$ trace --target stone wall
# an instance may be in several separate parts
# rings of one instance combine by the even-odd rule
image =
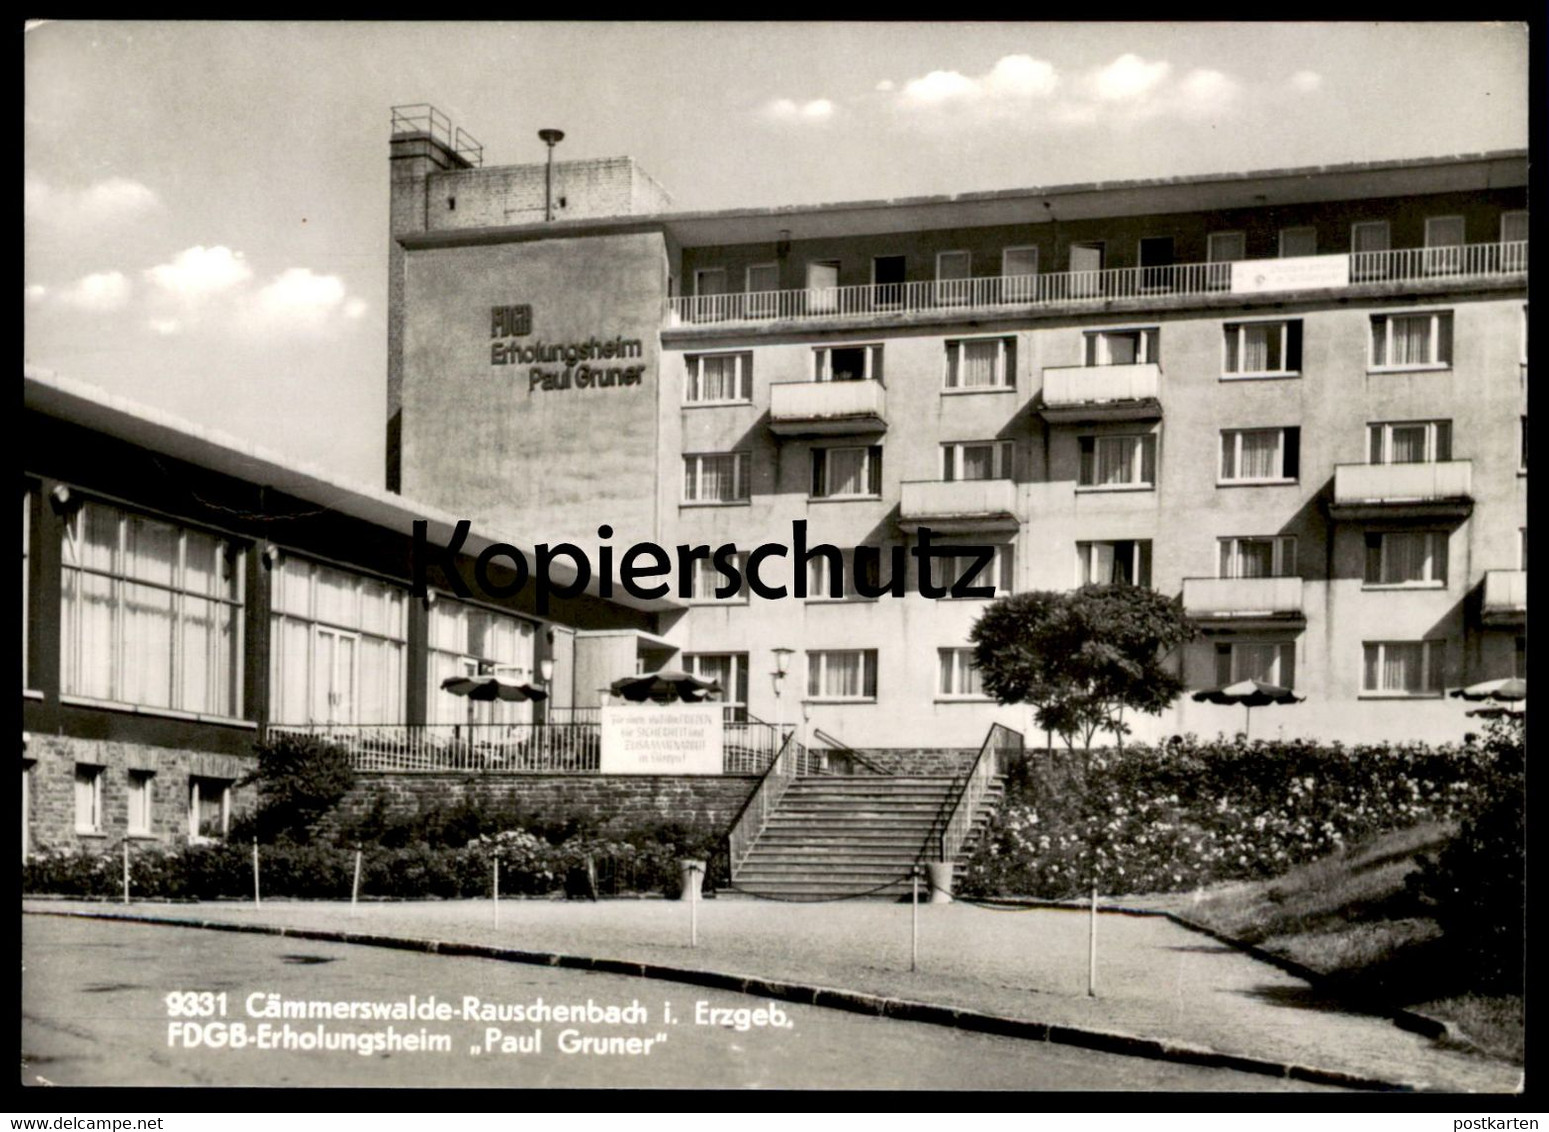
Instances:
[[[30,849],[112,849],[128,837],[137,843],[187,844],[189,832],[190,778],[197,777],[234,783],[255,769],[256,758],[119,741],[31,734],[23,751],[27,813],[24,841]],[[96,831],[77,828],[75,780],[77,765],[101,768],[101,815]],[[150,776],[151,822],[147,832],[128,831],[130,776]],[[256,796],[252,787],[231,790],[231,817],[253,806]]]
[[[513,805],[559,820],[584,819],[601,823],[616,818],[635,824],[676,821],[706,833],[725,833],[758,783],[757,775],[655,776],[547,775],[472,775],[465,773],[407,774],[372,772],[358,774],[355,786],[318,831],[324,835],[340,822],[365,816],[383,796],[389,816],[409,816],[438,804],[450,805],[467,798],[492,808]]]
[[[856,748],[860,755],[885,772],[903,775],[957,775],[965,773],[972,765],[980,748]]]

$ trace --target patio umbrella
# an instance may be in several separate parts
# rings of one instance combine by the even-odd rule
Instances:
[[[1201,690],[1193,694],[1194,701],[1221,704],[1242,704],[1245,709],[1245,720],[1244,735],[1248,735],[1252,707],[1301,702],[1306,698],[1294,694],[1291,689],[1252,679],[1248,679],[1217,688]]]
[[[540,701],[547,698],[548,693],[529,684],[515,682],[491,675],[481,676],[454,676],[443,680],[441,686],[443,690],[481,702],[500,700],[509,702]]]
[[[1487,701],[1494,704],[1499,704],[1523,701],[1526,699],[1526,685],[1525,678],[1515,677],[1507,677],[1482,682],[1455,690],[1450,694],[1454,697],[1472,701]]]
[[[657,672],[616,679],[610,686],[613,694],[620,695],[630,702],[644,702],[648,700],[665,703],[677,700],[692,703],[702,702],[709,693],[719,693],[723,690],[717,681],[704,679],[682,670],[664,669]]]

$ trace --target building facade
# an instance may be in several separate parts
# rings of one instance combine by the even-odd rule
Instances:
[[[460,598],[440,563],[426,568],[427,598],[414,597],[414,523],[427,523],[427,545],[446,547],[457,518],[378,489],[360,487],[75,382],[32,372],[24,377],[22,512],[22,852],[221,839],[253,794],[240,783],[256,767],[255,741],[286,729],[328,736],[348,746],[359,769],[487,769],[516,762],[568,771],[579,769],[573,689],[578,672],[610,660],[634,670],[656,640],[657,618],[673,603],[613,601],[580,591],[538,615],[531,586],[506,598],[475,589]],[[442,690],[448,676],[495,674],[519,683],[541,684],[548,669],[546,702],[477,703]],[[488,528],[472,529],[454,566],[471,583],[479,554],[506,540]],[[491,565],[489,575],[502,587],[512,580]]]
[[[661,658],[723,681],[729,701],[764,719],[798,720],[854,748],[972,747],[992,721],[1027,730],[1027,711],[985,699],[969,659],[969,632],[988,599],[923,597],[912,550],[928,529],[936,541],[993,549],[976,583],[1001,593],[1121,580],[1179,596],[1201,633],[1172,660],[1195,690],[1251,677],[1293,687],[1305,703],[1254,715],[1254,733],[1362,740],[1459,738],[1469,724],[1449,689],[1526,670],[1526,158],[1524,152],[819,206],[680,213],[626,160],[555,164],[565,206],[546,221],[532,201],[544,167],[478,168],[430,133],[394,135],[388,482],[435,505],[599,554],[641,541],[746,555],[767,542],[788,547],[761,560],[760,578],[784,596],[715,596],[715,563],[689,554],[670,577],[687,609],[664,617]],[[1243,711],[1184,699],[1161,718],[1136,721],[1141,737],[1241,730]],[[777,647],[795,650],[791,680],[771,681]],[[576,703],[598,702],[583,681]]]

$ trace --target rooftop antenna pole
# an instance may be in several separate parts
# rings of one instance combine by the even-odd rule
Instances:
[[[563,140],[565,134],[558,129],[546,128],[538,130],[538,137],[548,145],[548,159],[546,171],[545,210],[545,221],[553,221],[552,191],[553,150],[556,144]]]

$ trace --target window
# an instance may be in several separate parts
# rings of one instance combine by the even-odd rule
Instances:
[[[942,481],[952,481],[1006,479],[1013,478],[1013,463],[1014,441],[959,442],[942,445]]]
[[[904,290],[906,271],[906,257],[901,255],[875,256],[872,262],[873,301],[878,308],[890,309],[902,306],[904,299]]]
[[[988,586],[993,588],[996,597],[1013,593],[1015,586],[1014,570],[1015,558],[1013,544],[993,544],[993,557],[981,569],[978,555],[948,556],[933,555],[931,574],[934,585],[949,591],[960,582],[967,587],[977,589]]]
[[[1154,487],[1156,476],[1156,436],[1152,434],[1121,436],[1091,436],[1079,438],[1080,453],[1079,486],[1093,488],[1125,488]]]
[[[1216,644],[1216,683],[1223,686],[1251,679],[1286,688],[1294,688],[1295,642],[1232,642]]]
[[[825,347],[814,348],[814,380],[819,382],[840,381],[882,380],[882,345],[877,345],[863,346]]]
[[[1464,218],[1460,216],[1426,218],[1425,224],[1425,270],[1429,273],[1444,274],[1460,272],[1463,266],[1463,256],[1462,247],[1465,242],[1465,229]]]
[[[62,692],[83,697],[228,717],[240,714],[243,554],[226,540],[89,501],[69,519],[64,540],[62,570]]]
[[[875,700],[877,695],[877,650],[833,650],[808,653],[808,678],[807,697],[813,699],[854,700]]]
[[[746,452],[686,455],[684,459],[684,489],[683,502],[688,503],[722,503],[746,501],[750,499],[750,453]]]
[[[271,646],[270,653],[271,719],[284,723],[397,724],[406,720],[404,701],[407,666],[406,593],[398,587],[286,554],[273,568],[271,588]]]
[[[1151,291],[1167,290],[1173,286],[1174,242],[1172,236],[1140,238],[1137,254],[1140,270],[1140,286],[1142,290]]]
[[[75,832],[89,834],[102,832],[104,767],[86,764],[76,764],[74,778]]]
[[[1275,577],[1292,577],[1297,575],[1296,536],[1279,536],[1219,538],[1218,577],[1225,579]]]
[[[1159,362],[1159,330],[1155,328],[1089,332],[1085,336],[1085,365],[1089,367]]]
[[[1072,297],[1089,297],[1101,294],[1103,278],[1101,274],[1105,259],[1105,244],[1100,242],[1077,242],[1070,245],[1069,251],[1070,293]]]
[[[985,698],[979,672],[974,662],[974,648],[943,648],[938,650],[939,670],[938,694],[943,698]]]
[[[1389,258],[1386,254],[1390,248],[1390,230],[1388,221],[1366,221],[1353,224],[1351,231],[1351,279],[1357,282],[1385,278],[1389,271]]]
[[[842,551],[837,562],[831,562],[829,556],[821,554],[807,560],[807,587],[806,592],[808,601],[826,601],[855,599],[859,596],[856,585],[853,555],[845,555]],[[839,595],[835,597],[833,585],[837,573]]]
[[[1279,230],[1279,257],[1285,258],[1316,255],[1316,229],[1310,226],[1283,228]]]
[[[729,584],[729,580],[717,569],[712,558],[694,559],[694,566],[690,576],[690,601],[746,604],[749,600],[749,588],[744,580],[734,595],[723,598],[716,597],[716,590]],[[739,575],[745,579],[749,552],[738,552],[731,556]]]
[[[710,268],[695,270],[695,294],[701,296],[723,295],[727,293],[727,274],[725,268]]]
[[[1119,583],[1147,586],[1151,585],[1151,540],[1117,540],[1119,541],[1077,542],[1078,585]]]
[[[830,313],[838,310],[839,298],[838,288],[840,260],[820,260],[807,263],[807,308],[810,313]]]
[[[779,297],[775,292],[779,291],[780,271],[778,263],[749,265],[746,270],[745,281],[748,296],[746,302],[748,314],[752,317],[775,317],[779,311]]]
[[[882,446],[860,447],[816,448],[812,450],[812,469],[811,498],[877,497],[881,495]]]
[[[534,623],[439,596],[429,611],[427,662],[426,723],[445,724],[523,724],[531,721],[533,713],[531,702],[477,701],[451,694],[440,686],[449,677],[495,675],[520,683],[534,680],[535,664]]]
[[[231,781],[191,776],[189,791],[189,836],[191,841],[210,841],[224,839],[228,832],[230,819],[230,797]]]
[[[1299,474],[1299,427],[1262,429],[1222,430],[1219,482],[1277,482],[1297,479]]]
[[[149,835],[152,831],[153,794],[154,772],[132,769],[128,774],[128,787],[127,826],[129,834]]]
[[[1366,548],[1364,582],[1368,586],[1440,586],[1445,584],[1447,575],[1448,535],[1439,531],[1367,532],[1365,539]]]
[[[745,722],[747,717],[746,708],[748,696],[748,653],[703,654],[685,654],[683,659],[686,670],[702,679],[718,681],[722,689],[721,699],[728,721]]]
[[[1212,263],[1240,261],[1246,259],[1246,237],[1243,231],[1209,233],[1207,237],[1207,261]]]
[[[1373,423],[1368,426],[1368,460],[1370,464],[1393,464],[1446,462],[1451,460],[1450,436],[1451,421],[1434,421]]]
[[[961,304],[969,301],[972,289],[971,268],[971,254],[967,251],[956,250],[938,253],[936,257],[936,300],[941,303]]]
[[[946,344],[946,364],[945,387],[949,389],[966,390],[992,388],[1009,388],[1014,384],[1013,377],[1014,339],[995,338],[985,339],[949,340]]]
[[[1271,376],[1300,373],[1302,361],[1302,320],[1226,323],[1224,330],[1224,374],[1236,377]]]
[[[1413,314],[1376,315],[1371,318],[1371,365],[1373,369],[1392,368],[1410,368],[1451,365],[1452,343],[1452,312],[1442,311]]]
[[[1032,302],[1037,296],[1037,276],[1039,268],[1039,249],[1035,246],[1003,248],[1001,267],[1001,298],[1003,302]]]
[[[1503,212],[1501,217],[1500,234],[1501,243],[1522,242],[1528,241],[1528,221],[1529,213],[1525,210]]]
[[[724,354],[688,355],[686,359],[685,401],[689,403],[746,402],[752,399],[752,353],[729,353]]]
[[[1364,644],[1364,662],[1363,691],[1368,693],[1396,695],[1433,696],[1442,694],[1445,640],[1392,642],[1368,642]]]

